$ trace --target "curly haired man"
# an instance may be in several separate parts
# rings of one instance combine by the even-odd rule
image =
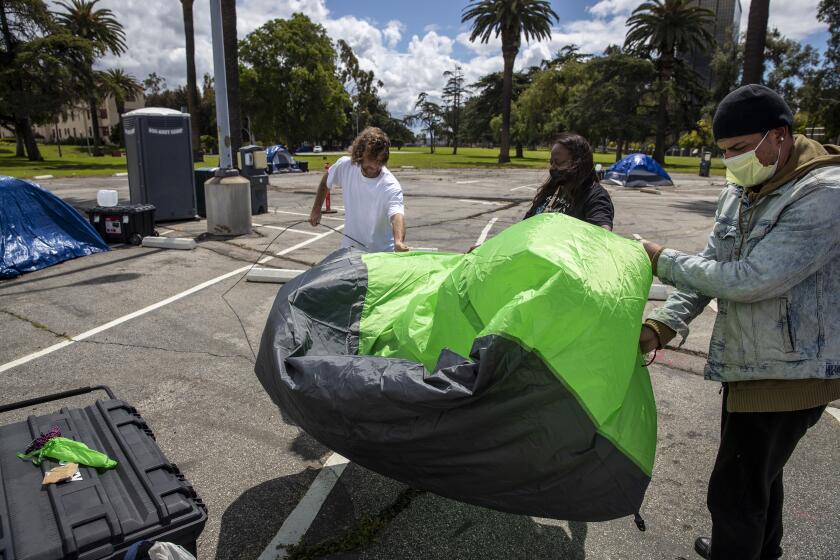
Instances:
[[[368,127],[357,136],[352,145],[349,156],[341,157],[323,176],[316,195],[309,221],[315,227],[321,222],[321,208],[328,191],[338,184],[342,189],[345,217],[345,226],[342,247],[358,246],[371,252],[396,251],[409,251],[405,243],[405,229],[403,196],[400,183],[385,166],[389,158],[390,140],[380,128]]]

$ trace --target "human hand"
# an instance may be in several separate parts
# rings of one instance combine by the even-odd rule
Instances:
[[[404,243],[399,241],[395,241],[395,246],[394,251],[397,252],[406,252],[410,251],[410,248]]]
[[[643,325],[641,330],[639,342],[640,349],[643,354],[647,354],[657,349],[660,345],[660,341],[658,335],[654,329],[647,325]]]
[[[313,208],[310,214],[309,223],[314,227],[318,226],[321,221],[321,208]]]

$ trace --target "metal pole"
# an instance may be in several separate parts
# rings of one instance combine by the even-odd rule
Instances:
[[[214,79],[217,126],[220,163],[221,168],[232,168],[231,140],[230,133],[224,51],[220,0],[209,0],[210,7]]]

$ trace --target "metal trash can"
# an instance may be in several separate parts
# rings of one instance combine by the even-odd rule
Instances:
[[[207,218],[206,207],[204,185],[207,181],[213,178],[218,167],[201,167],[194,170],[196,207],[197,213],[201,218]]]
[[[268,184],[268,176],[265,171],[267,164],[266,152],[263,147],[255,145],[248,145],[239,149],[239,162],[242,175],[249,179],[251,188],[251,209],[252,215],[262,214],[268,212],[267,190]]]
[[[703,152],[701,155],[700,167],[699,170],[699,176],[704,177],[710,177],[711,160],[712,152]]]

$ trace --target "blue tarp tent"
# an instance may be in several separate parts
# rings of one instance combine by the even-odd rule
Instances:
[[[266,148],[267,169],[267,173],[300,172],[298,164],[294,159],[291,154],[285,146],[279,144],[270,146]]]
[[[603,182],[628,187],[661,186],[673,186],[673,182],[667,172],[652,157],[642,153],[635,153],[627,156],[607,169]]]
[[[9,278],[57,264],[66,260],[109,250],[108,246],[98,233],[75,209],[53,194],[33,183],[12,177],[0,176],[0,278]]]

